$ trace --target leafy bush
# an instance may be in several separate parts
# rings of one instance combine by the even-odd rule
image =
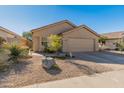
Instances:
[[[98,40],[99,43],[105,44],[107,39],[106,37],[100,37]]]
[[[116,46],[118,50],[123,51],[124,49],[124,43],[116,43]]]
[[[21,55],[22,58],[32,58],[31,54],[30,56],[29,53],[29,49],[27,48],[22,48]]]
[[[23,31],[22,36],[28,40],[32,40],[32,33],[30,32],[24,32]]]
[[[7,43],[3,43],[2,48],[7,49],[9,49],[11,45]]]
[[[57,35],[50,35],[48,38],[48,50],[52,52],[56,52],[60,50],[62,45],[61,40],[61,36]]]
[[[45,48],[44,51],[46,53],[53,53],[56,52],[49,49],[49,48]]]
[[[29,49],[25,48],[27,49],[23,48],[20,50],[22,50],[21,55],[24,56],[28,56],[29,52]]]

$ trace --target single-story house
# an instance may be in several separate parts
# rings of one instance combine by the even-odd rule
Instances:
[[[55,23],[42,27],[35,29],[31,30],[32,32],[33,48],[34,51],[43,51],[44,49],[43,42],[47,42],[47,37],[51,34],[53,34],[58,35],[58,34],[62,36],[62,51],[65,52],[78,52],[93,51],[97,51],[98,49],[98,40],[100,36],[94,31],[92,29],[85,25],[77,26],[69,21],[67,20],[63,20],[65,21],[62,21]]]
[[[0,26],[0,38],[1,36],[4,40],[5,39],[6,42],[10,44],[15,43],[20,44],[22,46],[27,46],[27,44],[28,40],[17,34],[7,29]]]
[[[124,31],[119,31],[121,32],[115,32],[105,33],[101,35],[107,38],[107,39],[105,44],[106,48],[111,49],[116,49],[116,43],[119,43],[124,42]]]

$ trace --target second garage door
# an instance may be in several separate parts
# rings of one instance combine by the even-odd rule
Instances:
[[[95,47],[94,49],[95,45],[94,47],[94,40],[92,39],[67,39],[67,43],[66,41],[67,45],[66,46],[67,48],[66,49],[71,52],[83,52],[90,51],[94,51]]]

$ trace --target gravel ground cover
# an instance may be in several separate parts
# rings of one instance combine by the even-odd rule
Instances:
[[[76,77],[84,75],[92,75],[96,73],[100,73],[108,71],[112,71],[113,70],[111,66],[103,65],[97,63],[85,61],[79,60],[68,59],[64,60],[56,59],[56,62],[59,68],[60,69],[56,69],[46,70],[42,67],[42,56],[37,55],[33,55],[33,57],[29,59],[25,60],[22,60],[19,64],[13,65],[9,71],[5,72],[1,72],[0,75],[0,87],[20,87],[29,85],[33,84],[46,82],[55,80],[59,80],[67,78]]]

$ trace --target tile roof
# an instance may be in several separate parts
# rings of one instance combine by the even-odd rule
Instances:
[[[1,26],[0,25],[0,30],[4,31],[5,32],[18,37],[22,39],[23,39],[27,40],[25,38],[9,30]]]
[[[93,30],[87,26],[85,25],[81,25],[79,26],[75,27],[77,28],[73,28],[73,29],[62,33],[63,35],[71,31],[83,28],[88,29],[88,31],[97,36],[100,37],[100,35],[98,34]]]
[[[111,39],[122,38],[124,35],[124,31],[118,31],[120,32],[115,32],[105,33],[101,35]]]
[[[76,26],[77,28],[77,26],[68,20],[64,20],[54,23],[41,27],[34,29],[31,30],[32,32],[37,30],[37,31],[42,29],[46,29],[46,28],[58,25],[65,23],[67,23],[71,25],[71,26],[75,28]]]

